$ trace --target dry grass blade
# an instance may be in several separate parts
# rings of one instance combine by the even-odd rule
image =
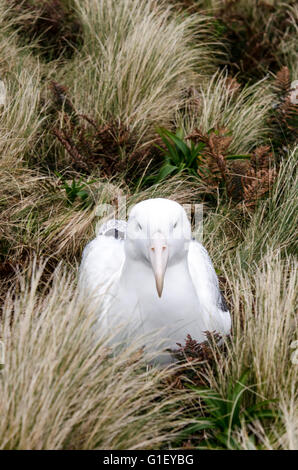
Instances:
[[[112,356],[108,344],[109,337],[96,342],[95,317],[76,294],[73,287],[74,279],[58,267],[53,277],[43,288],[41,281],[43,267],[37,267],[33,264],[27,281],[23,276],[19,279],[21,291],[17,290],[18,295],[10,294],[6,299],[0,333],[5,347],[5,363],[0,372],[1,376],[0,386],[1,390],[0,410],[3,418],[0,425],[1,434],[0,447],[4,449],[141,449],[162,447],[175,436],[185,421],[181,413],[185,402],[191,397],[184,392],[170,391],[161,385],[171,372],[147,367],[145,358],[139,353],[140,345],[134,343],[117,355]]]
[[[243,88],[235,93],[231,93],[231,87],[227,81],[228,76],[226,72],[216,72],[209,81],[200,84],[198,88],[196,97],[197,105],[193,106],[193,96],[185,104],[188,113],[177,113],[176,120],[177,127],[181,127],[185,130],[186,134],[191,134],[196,128],[201,130],[204,134],[213,129],[225,128],[230,132],[233,137],[229,150],[232,154],[247,154],[255,147],[258,142],[269,134],[269,127],[267,122],[272,104],[272,95],[269,91],[268,86],[264,81]]]

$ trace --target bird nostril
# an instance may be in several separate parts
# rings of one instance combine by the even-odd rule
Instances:
[[[164,245],[161,247],[163,252],[164,251],[168,248],[166,247],[168,246]],[[155,251],[155,247],[150,247],[150,248],[154,253]]]
[[[164,251],[168,248],[167,245],[162,245],[161,249],[163,250],[161,251]],[[155,246],[151,246],[150,249],[151,251],[155,251]]]

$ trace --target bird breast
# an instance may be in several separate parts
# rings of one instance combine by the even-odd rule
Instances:
[[[188,270],[187,262],[181,262],[166,269],[163,292],[161,298],[157,294],[152,268],[136,261],[131,261],[125,264],[120,278],[119,287],[109,318],[115,321],[130,324],[128,329],[132,334],[143,335],[159,332],[158,336],[160,340],[164,341],[165,346],[173,349],[177,348],[177,342],[181,343],[185,341],[187,334],[191,334],[193,338],[200,342],[206,340],[202,332],[207,329],[197,296]]]

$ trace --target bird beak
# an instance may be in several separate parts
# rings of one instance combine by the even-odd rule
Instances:
[[[166,242],[164,238],[161,233],[155,233],[151,240],[150,247],[150,259],[155,278],[157,292],[159,297],[161,297],[163,289],[164,279],[166,269],[168,260],[168,248]]]

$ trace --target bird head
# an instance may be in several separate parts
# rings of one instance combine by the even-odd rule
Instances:
[[[191,227],[185,211],[181,205],[174,201],[161,198],[156,198],[143,201],[135,205],[132,209],[129,216],[127,230],[127,237],[125,243],[126,252],[134,259],[144,261],[151,266],[155,280],[158,295],[161,297],[163,289],[165,275],[167,267],[179,262],[183,258],[185,258],[188,251],[188,246],[191,239]]]

